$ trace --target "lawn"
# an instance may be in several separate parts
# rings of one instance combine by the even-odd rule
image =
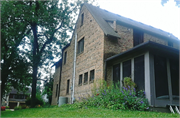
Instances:
[[[167,113],[153,112],[148,111],[144,112],[145,111],[139,111],[119,110],[113,110],[100,108],[96,108],[78,109],[66,107],[56,107],[52,108],[37,108],[25,109],[14,111],[2,111],[1,113],[1,117],[179,117],[180,115],[178,114]]]

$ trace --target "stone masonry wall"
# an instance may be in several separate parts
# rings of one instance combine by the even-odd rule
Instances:
[[[59,85],[60,71],[60,66],[56,68],[55,73],[53,79],[54,79],[53,86],[52,98],[52,102],[51,105],[57,105],[58,96],[56,96],[56,85],[57,87],[57,84],[59,89]]]
[[[151,41],[164,45],[168,46],[168,41],[165,39],[161,39],[153,36],[146,33],[144,33],[144,42]],[[171,41],[173,44],[173,48],[179,49],[179,42],[175,41]]]
[[[96,80],[104,78],[103,77],[103,60],[104,38],[104,34],[103,32],[95,20],[86,8],[83,6],[81,10],[81,12],[78,19],[75,32],[77,32],[77,44],[78,46],[78,41],[82,39],[84,36],[84,50],[82,53],[75,55],[77,56],[76,61],[76,68],[75,87],[75,99],[78,99],[78,97],[84,96],[84,97],[89,95],[87,94],[91,94],[91,89],[93,88],[93,84]],[[64,96],[69,98],[69,103],[71,100],[71,90],[69,90],[70,94],[66,95],[67,84],[67,80],[70,79],[70,86],[72,85],[73,65],[74,53],[74,49],[75,39],[73,35],[73,37],[69,47],[64,50],[65,53],[67,50],[67,58],[66,65],[62,64],[62,68],[61,83],[60,96]],[[95,71],[95,78],[94,82],[90,82],[90,71],[94,69]],[[88,72],[88,83],[84,85],[84,73],[85,73]],[[80,86],[78,85],[79,81],[79,75],[83,73],[82,85]],[[81,21],[81,17],[80,19],[82,13],[84,13],[84,22],[82,26],[80,26]]]

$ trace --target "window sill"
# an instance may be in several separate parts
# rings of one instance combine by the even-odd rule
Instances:
[[[77,56],[81,55],[84,51],[83,52],[77,53]]]
[[[78,84],[78,86],[82,86],[82,82],[81,84]]]
[[[89,84],[87,83],[89,82],[85,82],[85,83],[82,84],[84,85]]]
[[[94,83],[94,79],[88,82],[91,83],[89,84]]]

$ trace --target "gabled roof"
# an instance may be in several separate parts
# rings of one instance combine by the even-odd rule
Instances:
[[[83,5],[85,5],[94,18],[101,28],[105,34],[105,35],[109,35],[120,38],[121,36],[117,33],[114,31],[114,29],[105,21],[109,20],[114,21],[128,25],[132,26],[134,28],[142,29],[144,31],[152,33],[156,35],[158,35],[164,38],[169,39],[178,40],[179,42],[179,39],[173,35],[169,33],[159,29],[153,27],[133,20],[128,18],[126,18],[122,16],[109,12],[98,7],[96,7],[92,5],[86,3]]]

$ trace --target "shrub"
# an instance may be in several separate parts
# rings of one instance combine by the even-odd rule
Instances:
[[[6,109],[9,109],[9,106],[6,106]]]
[[[145,97],[145,95],[143,96],[138,96],[136,95],[136,91],[134,87],[135,85],[135,83],[128,78],[127,81],[130,83],[125,83],[126,87],[124,86],[121,90],[119,84],[120,83],[114,84],[111,83],[108,87],[107,84],[105,81],[101,82],[99,88],[94,88],[93,90],[93,94],[91,97],[87,98],[80,98],[81,100],[80,102],[76,102],[73,107],[80,108],[87,108],[88,106],[95,107],[99,107],[113,109],[121,109],[138,110],[148,110],[149,108],[148,100]],[[142,93],[146,94],[144,92]],[[130,85],[132,86],[129,86]]]
[[[20,106],[23,108],[21,109],[26,109],[27,106],[25,105]]]
[[[17,107],[17,105],[14,109],[15,110],[19,110],[23,108],[20,106]]]
[[[1,106],[1,111],[5,111],[6,107],[5,106]]]
[[[40,95],[37,95],[35,101],[34,101],[36,106],[38,105],[42,105],[40,106],[44,105],[44,102]],[[31,98],[28,98],[25,103],[26,103],[27,106],[30,106],[31,104]]]

